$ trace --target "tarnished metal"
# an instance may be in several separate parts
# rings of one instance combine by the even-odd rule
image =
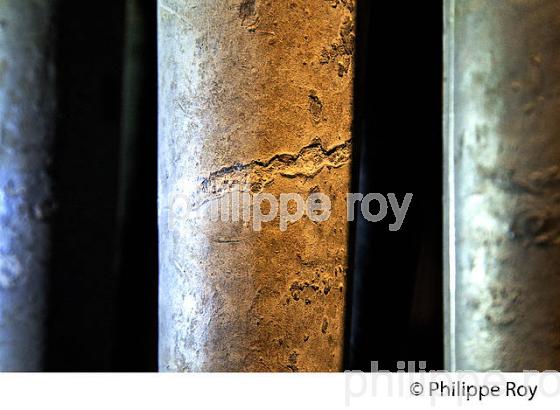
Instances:
[[[446,5],[446,190],[447,280],[446,323],[447,367],[452,370],[481,370],[497,369],[507,371],[558,369],[560,365],[560,124],[560,0],[447,0]]]
[[[343,323],[347,248],[346,195],[349,185],[354,1],[267,1],[159,0],[159,199],[160,299],[160,369],[167,371],[334,371],[342,368]],[[249,184],[252,194],[298,193],[304,197],[321,191],[332,199],[332,212],[329,220],[318,224],[305,217],[281,232],[277,220],[263,225],[260,233],[244,222],[210,222],[202,208],[228,194],[233,186]],[[178,203],[192,207],[190,215],[176,214]]]
[[[51,1],[0,0],[0,371],[32,371],[41,370],[42,366],[46,289],[46,276],[49,247],[49,228],[46,219],[51,208],[50,193],[51,186],[48,171],[50,160],[49,150],[52,134],[54,107],[54,74],[50,38]]]

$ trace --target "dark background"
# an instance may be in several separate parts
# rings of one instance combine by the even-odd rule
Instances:
[[[413,199],[402,228],[397,232],[390,232],[387,225],[393,221],[372,224],[360,219],[351,227],[354,231],[350,264],[354,273],[349,298],[349,320],[345,368],[355,370],[370,371],[372,361],[378,361],[378,369],[396,371],[399,361],[425,361],[427,370],[443,369],[442,196],[442,65],[443,5],[441,1],[403,2],[370,1],[358,1],[358,11],[354,138],[355,142],[354,192],[396,193],[400,202],[406,193],[413,193]]]
[[[157,142],[156,9],[154,0],[103,0],[89,1],[59,0],[54,30],[56,38],[58,81],[58,122],[53,173],[55,182],[54,193],[59,206],[55,214],[47,348],[47,371],[156,371],[157,365],[157,184],[156,176]]]
[[[58,207],[54,217],[52,272],[47,340],[47,371],[157,371],[157,138],[156,11],[155,0],[104,0],[90,1],[59,0],[54,32],[56,40],[58,80],[57,140],[52,170]],[[374,359],[382,370],[397,370],[397,360],[426,361],[428,369],[443,368],[442,293],[442,138],[441,134],[442,22],[442,1],[400,3],[359,0],[356,67],[354,192],[396,193],[400,201],[408,191],[415,195],[401,231],[389,232],[385,223],[371,224],[359,219],[352,227],[351,254],[351,281],[349,286],[345,368],[369,370]]]

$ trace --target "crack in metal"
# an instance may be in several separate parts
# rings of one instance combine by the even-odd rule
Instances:
[[[260,192],[274,181],[276,177],[295,178],[313,178],[325,168],[339,168],[349,164],[351,156],[351,141],[349,140],[329,148],[324,146],[320,139],[316,138],[309,144],[301,148],[297,154],[283,153],[277,154],[266,160],[253,160],[246,164],[238,163],[224,167],[212,172],[208,176],[201,179],[194,194],[191,202],[193,209],[199,208],[208,202],[219,198],[237,189],[243,192],[249,192],[256,194]]]

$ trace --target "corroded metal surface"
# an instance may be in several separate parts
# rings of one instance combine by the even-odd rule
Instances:
[[[349,185],[352,68],[354,6],[351,0],[282,1],[262,0],[223,1],[159,0],[159,10],[160,130],[159,139],[160,313],[160,369],[166,371],[331,371],[341,370],[347,242],[345,195]],[[332,199],[332,214],[329,220],[320,224],[304,218],[281,232],[276,221],[264,224],[261,232],[254,231],[248,222],[211,222],[204,218],[177,219],[170,210],[174,196],[186,196],[196,210],[221,197],[235,183],[249,183],[253,193],[298,193],[304,196],[321,191]]]
[[[446,27],[447,180],[448,287],[447,320],[447,367],[451,369],[489,370],[497,369],[510,371],[560,369],[560,125],[558,119],[560,105],[560,0],[456,0],[447,2]]]
[[[27,371],[40,370],[42,365],[43,335],[49,228],[46,219],[51,208],[50,195],[50,179],[47,173],[50,160],[49,154],[54,110],[53,70],[50,42],[50,25],[51,1],[40,1],[7,0],[0,2],[0,371]]]

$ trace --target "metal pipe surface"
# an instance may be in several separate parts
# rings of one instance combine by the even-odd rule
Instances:
[[[347,246],[346,196],[350,181],[352,60],[354,43],[354,3],[349,0],[321,1],[223,0],[159,0],[159,145],[160,369],[164,371],[336,371],[342,368],[343,327]],[[331,217],[320,224],[304,217],[280,231],[278,219],[263,224],[262,231],[253,230],[253,221],[211,222],[204,211],[233,192],[237,186],[247,186],[252,195],[296,193],[306,198],[313,193],[325,193],[332,201]],[[189,215],[179,212],[183,207],[190,209]]]
[[[49,249],[49,225],[47,219],[51,207],[51,185],[48,170],[51,158],[50,153],[55,105],[54,96],[54,71],[50,37],[52,1],[4,0],[0,2],[0,371],[37,371],[43,368],[44,329],[47,273]]]
[[[446,362],[449,370],[494,370],[513,371],[560,369],[560,174],[560,0],[447,0],[446,5],[446,87],[446,232],[447,239]]]

